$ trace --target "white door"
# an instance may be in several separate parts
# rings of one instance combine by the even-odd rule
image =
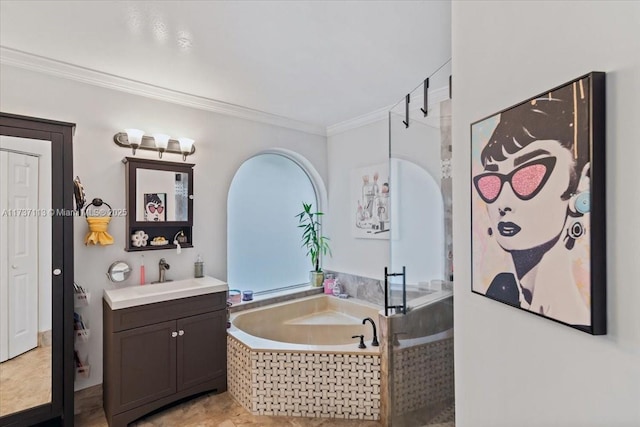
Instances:
[[[5,315],[0,328],[5,328],[7,340],[5,352],[10,359],[37,346],[38,334],[38,157],[10,152],[2,152],[1,178],[6,184],[1,186],[6,196],[6,203],[2,211],[4,226],[2,231],[6,249],[3,272],[1,279],[3,289],[0,294],[6,302]]]

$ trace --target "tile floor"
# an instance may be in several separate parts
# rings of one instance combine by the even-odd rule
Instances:
[[[131,427],[241,427],[249,426],[269,427],[381,427],[381,423],[375,421],[343,420],[324,418],[281,417],[255,416],[247,411],[226,392],[221,394],[206,394],[151,415],[145,417],[131,424]],[[84,402],[76,400],[76,408],[82,411],[75,418],[75,427],[108,427],[103,411],[99,394],[83,398]],[[444,411],[431,422],[428,427],[454,427],[453,418],[453,406]]]
[[[374,421],[340,420],[321,418],[282,417],[254,416],[247,411],[226,392],[219,394],[206,394],[157,413],[138,420],[129,426],[134,427],[236,427],[242,426],[287,427],[327,427],[331,426],[350,427],[381,427],[380,423]],[[101,404],[95,403],[91,406],[82,408],[82,412],[75,417],[75,427],[108,427]]]
[[[51,346],[45,346],[36,348],[0,364],[0,416],[16,412],[28,408],[46,403],[51,400]]]

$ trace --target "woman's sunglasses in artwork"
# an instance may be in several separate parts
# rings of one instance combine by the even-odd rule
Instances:
[[[556,163],[556,157],[545,157],[525,164],[515,169],[508,174],[503,174],[495,172],[488,172],[475,176],[473,180],[475,187],[483,201],[487,203],[492,203],[496,201],[500,194],[505,183],[509,183],[515,195],[522,200],[529,200],[536,196],[546,183]]]

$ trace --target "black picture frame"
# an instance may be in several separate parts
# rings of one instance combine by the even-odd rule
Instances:
[[[471,194],[472,292],[594,335],[606,335],[606,235],[605,136],[605,72],[591,72],[472,123],[470,127],[471,155]]]

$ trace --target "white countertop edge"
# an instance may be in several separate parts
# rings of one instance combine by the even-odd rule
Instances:
[[[136,286],[130,286],[103,290],[103,297],[112,310],[116,310],[149,304],[185,298],[213,293],[228,291],[228,285],[224,282],[218,279],[206,276],[205,278],[187,279],[178,281],[155,284],[144,284],[144,292],[140,285]]]

